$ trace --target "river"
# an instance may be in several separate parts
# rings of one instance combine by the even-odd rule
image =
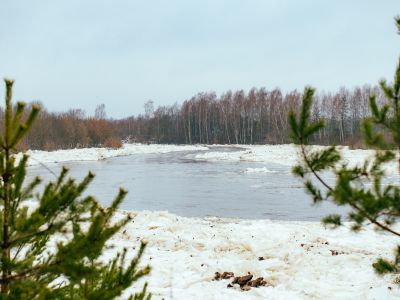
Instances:
[[[139,154],[110,158],[106,160],[63,163],[50,163],[45,166],[35,166],[29,167],[29,178],[38,175],[47,181],[56,179],[53,173],[58,173],[62,165],[66,165],[70,170],[70,175],[81,180],[90,169],[97,175],[86,193],[94,195],[102,204],[108,205],[118,191],[119,186],[130,191],[120,208],[128,210],[146,210],[167,211],[183,216],[197,217],[210,216],[259,219],[300,220],[315,221],[328,214],[333,213],[343,214],[345,210],[328,203],[315,206],[311,205],[311,197],[304,192],[302,183],[291,174],[290,167],[276,163],[217,161],[200,161],[195,159],[196,154],[206,151],[238,151],[242,148],[238,148],[218,146],[207,150],[174,152],[163,154]]]

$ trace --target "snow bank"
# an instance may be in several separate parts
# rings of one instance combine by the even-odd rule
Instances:
[[[239,147],[245,150],[235,152],[229,151],[217,151],[200,153],[195,156],[195,159],[213,161],[225,160],[230,161],[244,161],[257,162],[276,163],[289,166],[295,165],[298,161],[300,153],[299,152],[299,147],[293,144],[286,144],[282,145],[244,145],[226,146],[227,148],[232,147]],[[346,162],[357,163],[362,162],[365,158],[372,157],[375,152],[371,150],[363,150],[359,149],[355,150],[351,150],[347,147],[338,147],[342,154]],[[323,149],[323,146],[312,146],[316,149]]]
[[[300,155],[299,151],[299,147],[293,144],[287,144],[283,145],[246,145],[226,146],[227,148],[232,147],[239,147],[245,150],[232,152],[233,151],[216,151],[200,153],[194,156],[195,159],[203,161],[238,161],[259,162],[280,164],[291,167],[298,163]],[[358,165],[362,166],[365,159],[372,159],[374,155],[374,150],[361,150],[363,149],[352,150],[345,146],[337,147],[341,153],[345,163],[347,163],[352,166]],[[385,169],[391,174],[397,173],[397,165],[394,163],[385,166]],[[323,149],[323,146],[312,146],[316,149]]]
[[[180,151],[202,151],[194,155],[194,159],[202,161],[241,161],[271,163],[279,164],[291,167],[297,163],[299,159],[299,151],[298,147],[292,144],[280,145],[223,145],[224,150],[218,150],[222,145],[185,145],[135,144],[124,144],[122,148],[118,149],[96,148],[73,149],[52,151],[53,152],[33,150],[27,151],[30,156],[29,165],[36,165],[40,163],[52,163],[72,161],[96,161],[118,156],[125,156],[137,154],[159,154]],[[353,165],[357,164],[361,165],[366,158],[372,158],[374,153],[372,150],[351,150],[347,147],[340,147],[340,150],[343,155],[345,161]],[[396,164],[392,164],[385,167],[391,173],[397,173],[397,168]],[[265,169],[251,170],[249,168],[246,173],[257,172],[269,172]],[[322,148],[322,146],[313,146],[316,148]]]
[[[114,237],[113,242],[117,248],[128,247],[130,255],[134,255],[140,240],[145,240],[149,243],[142,263],[152,265],[152,273],[146,280],[153,295],[153,299],[244,299],[248,300],[265,299],[384,299],[400,299],[400,290],[393,282],[395,278],[391,275],[380,277],[374,273],[371,264],[379,257],[392,258],[392,250],[396,244],[397,238],[383,233],[377,233],[370,226],[359,233],[353,233],[346,227],[330,230],[315,222],[291,222],[260,220],[245,220],[210,218],[188,218],[180,217],[164,212],[139,212],[125,230]],[[272,286],[255,288],[248,291],[242,291],[238,288],[226,288],[230,280],[213,281],[214,274],[218,272],[230,271],[238,275],[246,275],[248,271],[257,276],[262,276]]]
[[[195,159],[199,160],[214,161],[226,160],[227,161],[247,161],[256,162],[277,163],[286,165],[290,166],[294,165],[297,161],[297,148],[293,145],[238,145],[234,146],[225,146],[228,147],[239,147],[245,149],[241,151],[214,151],[210,152],[200,153],[195,156]]]
[[[165,145],[151,144],[147,145],[143,144],[123,144],[123,147],[119,149],[97,148],[92,148],[74,149],[51,151],[53,152],[34,150],[29,150],[27,153],[30,157],[28,164],[31,165],[36,165],[40,163],[49,163],[73,161],[94,161],[120,156],[125,156],[137,154],[157,154],[181,151],[206,150],[208,149],[208,147],[197,145]]]

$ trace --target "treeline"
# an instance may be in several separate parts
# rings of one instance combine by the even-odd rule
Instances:
[[[299,109],[302,95],[299,91],[284,93],[279,89],[270,90],[253,88],[247,93],[242,90],[233,92],[229,91],[218,97],[214,92],[200,93],[180,105],[162,106],[155,108],[152,101],[145,102],[145,114],[117,120],[107,119],[104,104],[97,106],[94,116],[86,116],[84,111],[76,109],[61,113],[48,112],[42,105],[42,110],[33,128],[22,142],[22,149],[40,149],[49,150],[86,147],[121,147],[121,139],[132,142],[190,144],[200,143],[211,144],[274,144],[289,143],[289,128],[287,117],[289,111]],[[375,93],[380,104],[385,99],[377,87],[364,86],[351,89],[342,88],[335,93],[320,93],[316,95],[312,111],[312,119],[318,119],[323,117],[326,121],[326,128],[318,133],[312,142],[316,144],[338,144],[362,147],[362,139],[359,122],[369,114],[368,98],[371,93]],[[0,111],[0,119],[4,112]]]
[[[97,106],[94,116],[87,117],[82,109],[72,109],[66,112],[58,113],[52,112],[48,112],[41,103],[31,103],[29,105],[37,105],[41,106],[41,110],[32,128],[21,142],[18,150],[36,149],[52,151],[51,150],[76,148],[91,147],[106,147],[117,148],[122,146],[121,137],[115,122],[106,118],[105,109],[104,104]],[[0,111],[0,119],[2,119],[4,114],[3,108]]]
[[[189,100],[184,101],[182,105],[160,106],[156,109],[152,108],[152,101],[145,104],[146,114],[117,121],[117,126],[122,136],[130,137],[132,141],[163,143],[178,143],[191,144],[195,143],[218,144],[261,144],[268,143],[273,144],[290,143],[287,116],[289,111],[299,109],[302,96],[301,92],[295,91],[284,93],[279,89],[270,90],[253,88],[247,94],[242,90],[234,92],[229,91],[218,97],[215,93],[200,93]],[[314,137],[313,144],[336,144],[349,145],[353,147],[362,147],[362,138],[360,128],[360,121],[369,115],[369,94],[376,93],[379,103],[383,103],[384,99],[378,87],[364,86],[351,89],[342,88],[335,93],[320,93],[316,95],[312,111],[312,119],[322,118],[326,119],[326,128]]]
[[[117,148],[122,146],[121,137],[118,130],[113,121],[105,119],[93,117],[85,117],[84,111],[78,110],[70,110],[65,113],[50,113],[46,111],[42,111],[32,129],[23,142],[24,148],[51,150],[90,147],[108,147]]]

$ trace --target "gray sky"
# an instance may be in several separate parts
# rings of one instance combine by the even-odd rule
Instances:
[[[105,103],[108,115],[114,117],[123,117],[143,112],[143,103],[151,98],[157,105],[179,103],[201,91],[215,91],[219,94],[225,91],[264,86],[268,88],[280,87],[285,91],[295,89],[302,90],[305,85],[310,84],[319,90],[332,91],[341,86],[351,87],[367,83],[374,84],[381,78],[392,78],[400,48],[400,37],[396,33],[393,18],[400,13],[399,0],[374,1],[370,0],[245,0],[148,0],[144,1],[128,0],[35,0],[2,2],[0,12],[0,76],[16,79],[14,95],[17,100],[40,100],[51,110],[61,111],[70,108],[81,108],[92,115],[97,104]]]

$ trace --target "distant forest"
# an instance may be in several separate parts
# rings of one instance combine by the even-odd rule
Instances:
[[[144,114],[117,120],[107,118],[105,106],[100,104],[96,109],[94,116],[86,116],[84,111],[75,108],[62,113],[50,112],[43,108],[36,123],[22,144],[22,148],[49,150],[100,146],[117,148],[121,146],[121,140],[145,143],[204,144],[281,144],[290,142],[287,118],[289,110],[299,110],[302,94],[297,91],[284,93],[279,89],[268,90],[264,88],[253,88],[247,93],[242,90],[233,92],[229,91],[218,97],[214,92],[200,93],[181,104],[154,107],[153,101],[149,101],[144,104]],[[384,97],[377,87],[365,86],[351,89],[343,88],[334,93],[321,92],[316,95],[312,111],[312,119],[324,118],[327,126],[311,141],[316,144],[335,144],[348,145],[355,148],[363,147],[360,126],[360,121],[369,115],[368,99],[371,93],[377,94],[378,103],[384,103]]]

